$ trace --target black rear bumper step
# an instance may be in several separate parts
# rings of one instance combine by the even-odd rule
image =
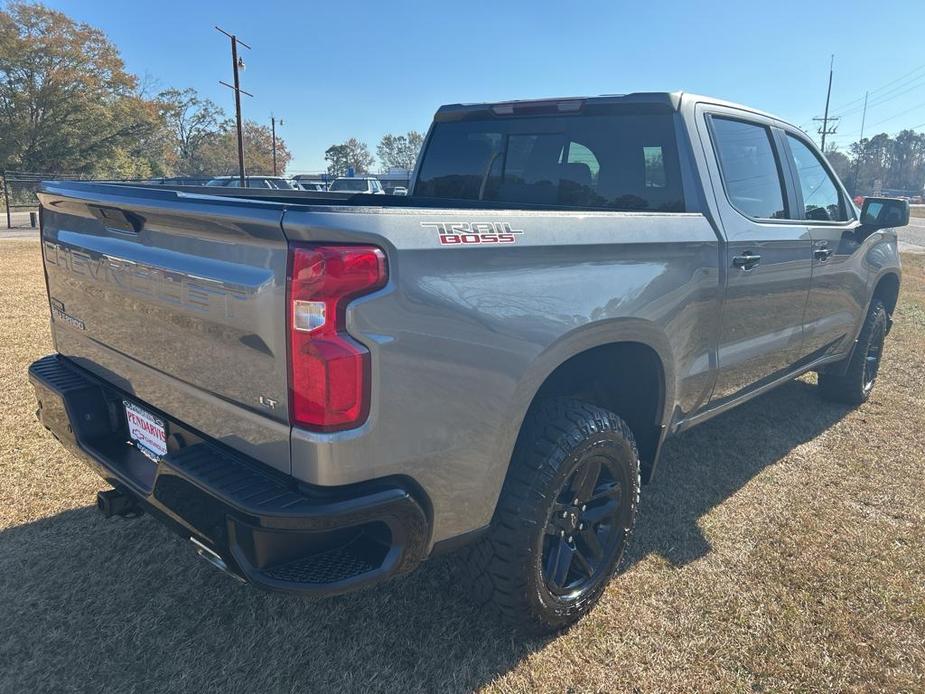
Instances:
[[[233,572],[266,589],[315,595],[333,595],[360,588],[414,568],[424,557],[431,529],[422,506],[410,491],[397,481],[376,481],[347,487],[325,488],[304,485],[199,435],[155,408],[149,408],[165,420],[169,432],[190,443],[154,463],[129,443],[121,401],[128,399],[148,408],[145,403],[116,389],[58,354],[33,362],[28,371],[38,399],[38,419],[65,446],[85,460],[114,487],[133,496],[146,509],[186,538],[194,539],[216,553]]]

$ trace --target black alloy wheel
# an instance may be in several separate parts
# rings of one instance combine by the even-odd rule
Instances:
[[[470,579],[473,597],[481,604],[499,613],[505,620],[527,633],[548,633],[570,626],[594,606],[618,567],[634,526],[639,497],[640,479],[639,457],[632,431],[618,415],[593,404],[570,398],[551,398],[533,406],[523,425],[490,530],[465,552],[462,567]]]
[[[626,539],[625,524],[621,522],[621,511],[627,512],[629,505],[625,496],[629,489],[616,461],[603,455],[594,454],[581,461],[567,480],[552,507],[546,524],[542,556],[542,571],[547,586],[552,594],[568,599],[585,590],[598,579],[603,569],[609,565],[615,551],[620,551]]]

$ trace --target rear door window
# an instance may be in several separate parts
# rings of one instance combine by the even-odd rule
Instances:
[[[721,117],[712,117],[712,129],[715,148],[725,189],[730,202],[738,210],[751,218],[782,219],[787,217],[783,183],[779,166],[772,143],[770,130],[763,125]]]
[[[672,113],[602,115],[544,116],[478,119],[435,124],[423,158],[414,193],[420,197],[465,200],[478,200],[543,207],[618,210],[684,211],[684,201]]]

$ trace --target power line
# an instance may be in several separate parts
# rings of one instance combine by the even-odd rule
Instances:
[[[874,89],[866,92],[864,96],[860,96],[837,107],[830,109],[831,113],[840,118],[855,114],[863,109],[862,101],[869,100],[868,109],[881,105],[906,94],[910,90],[925,86],[925,75],[925,63],[885,83]],[[813,123],[814,118],[798,126],[801,131],[808,132]]]
[[[872,108],[906,95],[911,91],[919,88],[925,86],[925,73],[907,82],[901,84],[885,93],[868,105]],[[839,112],[839,116],[846,116],[856,113],[861,110],[860,106],[849,110]],[[912,83],[922,80],[916,84]]]
[[[925,122],[924,122],[907,127],[901,128],[897,130],[885,133],[879,133],[884,134],[889,137],[893,137],[899,134],[904,131],[908,130],[915,131],[921,128],[925,128]],[[864,138],[859,138],[859,140],[852,142],[848,142],[849,145],[858,142]],[[842,142],[838,144],[845,144]],[[925,132],[921,133],[925,135]]]
[[[908,95],[912,89],[916,89],[925,86],[925,82],[921,82],[911,87],[909,87],[910,82],[905,82],[883,94],[880,99],[869,99],[869,95],[874,92],[867,92],[867,98],[862,107],[838,114],[842,117],[862,111],[862,118],[860,139],[863,139],[863,132],[865,128],[866,116],[868,110],[884,104],[897,98]],[[903,110],[888,117],[881,119],[874,123],[872,127],[874,127],[904,115],[924,106],[925,104],[916,104],[918,105]],[[925,78],[925,74],[913,78],[911,82],[916,82]],[[902,90],[900,92],[889,96],[896,89]],[[839,138],[839,144],[843,144],[842,140],[847,138]]]
[[[896,118],[923,107],[925,107],[925,102],[918,104],[917,105],[886,118],[874,123],[872,127],[874,127],[880,124]]]
[[[866,92],[870,95],[875,94],[915,73],[925,70],[925,63],[907,72],[875,89]],[[832,110],[839,113],[853,105],[862,101],[866,97],[859,97]],[[922,76],[917,76],[911,81],[913,81]]]

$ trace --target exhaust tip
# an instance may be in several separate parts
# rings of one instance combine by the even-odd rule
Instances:
[[[245,579],[231,570],[219,554],[195,538],[190,536],[190,542],[194,545],[197,555],[211,565],[241,583],[246,583]]]

